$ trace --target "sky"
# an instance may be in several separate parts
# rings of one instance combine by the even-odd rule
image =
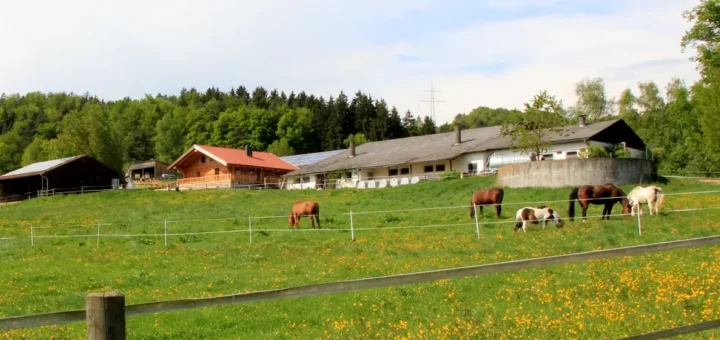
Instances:
[[[679,39],[690,26],[682,17],[682,12],[695,6],[699,0],[392,0],[335,1],[331,0],[198,1],[174,0],[121,1],[71,0],[61,1],[29,0],[3,3],[0,22],[0,93],[25,93],[29,91],[91,93],[109,101],[126,97],[139,98],[147,94],[178,94],[183,87],[203,90],[211,86],[225,90],[242,85],[250,89],[260,86],[286,91],[303,91],[327,98],[344,90],[349,96],[359,90],[422,117],[430,112],[428,101],[431,80],[442,103],[436,104],[436,122],[443,123],[478,106],[520,108],[541,90],[546,90],[569,106],[575,103],[574,85],[585,78],[603,78],[609,97],[617,97],[624,88],[636,89],[639,81],[655,81],[662,89],[674,76],[690,84],[699,78],[695,64],[689,60],[693,51],[682,52]]]

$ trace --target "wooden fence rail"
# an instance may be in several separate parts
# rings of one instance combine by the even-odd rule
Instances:
[[[204,298],[186,299],[131,305],[125,307],[125,315],[130,316],[176,311],[221,305],[234,304],[346,292],[401,285],[475,276],[503,272],[537,268],[554,265],[577,263],[586,261],[638,255],[720,244],[720,235],[673,241],[578,253],[463,267],[379,277],[318,284],[288,288]],[[86,314],[84,310],[21,316],[0,319],[0,331],[21,328],[27,328],[84,321]],[[670,334],[660,332],[652,333],[641,339],[658,339],[666,337]],[[720,321],[709,322],[710,328],[719,327]],[[697,331],[709,329],[706,324],[702,327],[696,326]]]

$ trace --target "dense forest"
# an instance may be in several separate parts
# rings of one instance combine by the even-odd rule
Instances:
[[[433,133],[437,130],[435,124],[430,118],[418,119],[409,111],[401,114],[383,100],[358,92],[350,100],[343,92],[326,100],[304,92],[287,94],[258,87],[251,94],[242,86],[224,93],[212,87],[204,92],[183,89],[178,96],[161,95],[107,102],[92,96],[62,93],[33,93],[0,96],[0,171],[5,172],[34,162],[86,153],[119,171],[132,162],[154,159],[170,162],[193,144],[207,144],[236,148],[240,148],[248,144],[259,150],[267,150],[280,156],[346,148],[351,135],[357,143]]]
[[[0,98],[0,172],[6,172],[37,161],[87,153],[119,171],[132,162],[153,159],[170,162],[194,143],[240,148],[248,143],[258,150],[267,150],[280,156],[345,148],[352,137],[358,143],[451,131],[452,122],[438,127],[430,118],[418,119],[409,111],[402,114],[382,100],[358,91],[351,100],[343,92],[327,99],[302,92],[287,94],[258,87],[251,93],[241,86],[225,93],[214,87],[203,91],[183,89],[179,95],[161,95],[107,102],[90,95],[54,93],[3,94]],[[699,5],[682,14],[691,26],[682,39],[680,48],[697,50],[694,59],[702,79],[690,86],[675,78],[663,88],[652,82],[639,82],[635,90],[627,88],[615,97],[608,97],[602,78],[581,80],[575,87],[578,101],[571,106],[561,106],[554,114],[562,116],[558,124],[573,124],[579,115],[586,115],[592,121],[622,118],[640,135],[653,152],[659,168],[663,173],[710,175],[720,172],[720,0],[702,0]],[[503,125],[525,113],[520,111],[480,106],[466,114],[458,114],[453,121],[467,128]]]

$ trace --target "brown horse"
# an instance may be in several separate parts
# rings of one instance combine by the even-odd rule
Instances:
[[[495,205],[496,213],[497,217],[500,218],[501,210],[501,204],[503,199],[504,193],[503,189],[497,188],[491,188],[486,190],[479,190],[474,193],[472,197],[470,208],[470,216],[472,219],[475,215],[475,211],[474,207],[478,206],[480,210],[480,217],[483,213],[483,205]]]
[[[303,216],[307,216],[310,218],[312,229],[315,229],[315,220],[320,230],[319,209],[319,204],[316,202],[310,202],[296,201],[292,209],[288,219],[289,225],[291,229],[295,226],[295,229],[299,229],[300,218]]]
[[[631,209],[625,194],[621,189],[610,183],[602,185],[596,186],[587,185],[575,188],[571,192],[569,196],[569,219],[574,222],[575,208],[576,199],[582,208],[583,223],[586,221],[586,213],[590,204],[600,205],[604,205],[603,214],[601,220],[610,219],[611,212],[614,205],[619,202],[623,207],[623,214],[629,214]]]

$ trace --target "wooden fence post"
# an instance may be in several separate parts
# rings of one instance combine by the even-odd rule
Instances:
[[[124,295],[120,292],[107,292],[105,293],[92,293],[86,296],[86,313],[87,335],[87,340],[126,340],[125,303]]]

